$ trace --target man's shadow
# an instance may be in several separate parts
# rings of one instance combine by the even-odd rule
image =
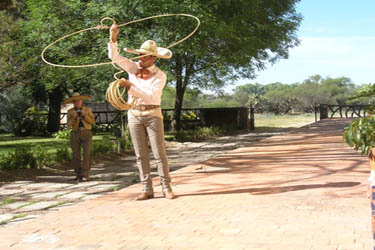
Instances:
[[[256,188],[236,189],[232,190],[214,191],[215,190],[209,191],[209,190],[197,193],[184,194],[178,195],[179,197],[188,196],[214,195],[227,194],[231,194],[248,193],[254,195],[264,195],[277,194],[281,193],[288,192],[303,190],[321,188],[341,188],[352,187],[362,184],[359,182],[332,182],[324,184],[312,184],[294,185],[290,186],[272,187]]]

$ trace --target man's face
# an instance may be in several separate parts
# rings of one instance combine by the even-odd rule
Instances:
[[[81,109],[82,107],[83,101],[81,100],[75,100],[74,102],[73,100],[74,107],[77,109]]]
[[[157,58],[156,56],[148,55],[150,56],[146,56],[139,58],[139,62],[141,67],[144,68],[145,68],[149,67],[153,65]]]

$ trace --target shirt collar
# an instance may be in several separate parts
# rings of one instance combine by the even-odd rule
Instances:
[[[151,65],[152,66],[145,68],[148,70],[152,72],[155,72],[156,68],[155,64]]]

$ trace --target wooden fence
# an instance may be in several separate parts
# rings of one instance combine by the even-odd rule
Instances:
[[[251,124],[252,124],[249,119],[249,109],[245,107],[235,107],[233,108],[206,108],[186,109],[182,109],[181,120],[182,127],[185,129],[192,129],[197,127],[210,126],[223,126],[230,127],[234,129],[249,129]],[[114,127],[127,122],[127,111],[93,111],[93,112],[97,127],[101,130],[108,131]],[[162,109],[162,114],[163,112],[165,130],[170,130],[173,126],[173,115],[174,109]],[[67,113],[61,113],[61,126],[62,128],[66,127],[66,117]]]
[[[318,109],[320,114],[320,119],[323,119],[336,117],[345,118],[362,117],[366,116],[367,112],[367,109],[372,105],[337,105],[321,104],[316,110]]]

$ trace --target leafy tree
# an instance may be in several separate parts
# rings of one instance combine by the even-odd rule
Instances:
[[[58,0],[26,0],[26,5],[22,12],[23,16],[19,23],[21,30],[15,34],[21,35],[17,42],[17,53],[13,54],[16,58],[18,65],[16,69],[18,80],[22,79],[34,101],[48,104],[49,110],[48,128],[51,133],[57,131],[59,122],[61,100],[75,91],[91,94],[99,100],[111,80],[109,76],[115,72],[110,66],[80,69],[55,68],[44,64],[39,57],[41,50],[48,44],[58,38],[77,30],[98,25],[100,19],[109,16],[121,23],[161,13],[190,13],[200,18],[201,25],[197,33],[186,42],[172,48],[174,55],[170,61],[159,61],[159,66],[166,71],[171,82],[176,88],[175,110],[176,128],[180,128],[181,109],[183,105],[184,95],[188,88],[211,89],[219,88],[240,78],[253,78],[256,70],[263,69],[268,62],[274,63],[280,59],[288,57],[288,50],[299,44],[295,33],[301,21],[301,16],[295,12],[295,5],[300,0],[271,0],[267,1],[249,0],[180,0],[172,1],[158,0],[138,2],[121,0],[113,1]],[[138,47],[145,39],[155,39],[160,46],[169,45],[185,37],[196,24],[194,19],[183,17],[171,17],[148,20],[121,28],[120,47]],[[54,63],[79,65],[107,61],[106,43],[108,39],[108,30],[81,33],[56,44],[47,53],[46,58]]]
[[[357,87],[356,90],[355,94],[351,97],[348,98],[348,102],[351,104],[374,104],[375,102],[375,84],[369,83],[371,84],[364,84],[360,86]]]
[[[293,108],[295,105],[297,100],[294,94],[294,90],[296,87],[296,85],[291,85],[279,83],[275,83],[269,84],[267,86],[267,90],[268,90],[264,96],[269,104],[270,111],[276,114],[282,114],[280,113],[286,114],[293,110]]]
[[[166,86],[163,90],[163,92],[161,104],[162,108],[167,109],[172,109],[174,104],[175,96],[175,88],[174,88],[170,86]]]
[[[258,102],[259,98],[265,94],[265,86],[258,83],[254,83],[256,84],[247,84],[239,86],[236,87],[233,95],[235,100],[242,106],[254,105]]]
[[[349,97],[354,94],[357,89],[350,79],[345,77],[337,78],[331,78],[329,77],[323,78],[319,75],[315,75],[307,79],[301,84],[299,84],[295,91],[296,98],[304,105],[303,110],[307,112],[313,111],[316,106],[320,104],[326,104],[341,105],[347,103]]]
[[[184,96],[185,102],[184,100],[183,108],[198,108],[203,107],[205,103],[204,99],[203,94],[199,89],[192,89],[188,88]]]
[[[296,97],[302,104],[303,105],[302,110],[306,112],[312,112],[315,108],[317,105],[330,102],[329,101],[329,97],[324,91],[321,87],[321,83],[322,79],[320,75],[317,75],[310,77],[307,79],[302,83],[297,86],[294,92]]]
[[[350,96],[353,96],[356,90],[356,88],[354,84],[350,79],[345,77],[337,78],[333,78],[327,77],[326,79],[322,80],[321,84],[322,86],[323,92],[328,94],[329,95],[329,99],[332,104],[335,104],[340,105],[345,104]]]
[[[14,2],[9,0],[0,3],[0,24],[1,22],[0,31],[0,91],[11,87],[16,85],[21,82],[17,79],[17,72],[13,69],[20,67],[19,63],[17,62],[16,55],[18,52],[16,48],[19,37],[19,32],[20,28],[15,21],[20,17],[20,10],[22,6],[22,2]]]
[[[14,88],[10,91],[3,91],[0,98],[1,100],[0,110],[3,110],[4,114],[6,117],[4,125],[7,131],[11,132],[17,136],[23,135],[24,130],[26,131],[28,125],[33,125],[25,116],[25,111],[32,106],[31,102],[22,95],[20,88]]]
[[[29,96],[37,103],[44,103],[48,105],[48,129],[50,133],[58,131],[60,120],[60,109],[63,99],[73,92],[83,92],[87,94],[99,92],[99,96],[104,96],[104,91],[109,81],[108,76],[113,75],[109,67],[77,69],[58,68],[47,65],[40,60],[40,54],[43,48],[53,41],[65,35],[88,26],[96,26],[100,20],[96,17],[109,9],[103,8],[99,12],[101,3],[75,0],[62,1],[44,0],[27,0],[27,7],[24,13],[25,18],[19,21],[23,36],[18,44],[19,48],[18,60],[22,66],[17,73],[19,77],[23,78]],[[92,31],[71,37],[53,46],[46,54],[46,59],[54,63],[61,64],[77,65],[94,63],[105,59],[108,61],[105,49],[108,34]]]
[[[205,102],[203,108],[211,108],[228,107],[236,107],[238,106],[238,102],[237,102],[230,96],[220,96],[222,97],[217,97],[207,102]]]
[[[240,77],[252,78],[256,69],[263,69],[266,62],[273,63],[282,58],[287,58],[289,48],[296,46],[298,42],[295,32],[301,20],[300,16],[295,11],[295,4],[299,1],[291,0],[272,0],[268,1],[246,0],[219,0],[203,1],[191,0],[185,1],[179,0],[167,4],[163,1],[155,1],[154,10],[157,5],[160,11],[170,13],[184,12],[193,14],[199,17],[202,23],[198,33],[187,42],[173,48],[174,56],[170,63],[169,69],[173,76],[176,89],[175,116],[177,129],[180,128],[180,117],[184,94],[188,86],[209,89],[221,87],[232,82]],[[178,23],[179,27],[175,30],[185,30],[194,25],[185,21]],[[177,32],[170,32],[171,36],[175,38]],[[172,22],[162,27],[171,27]]]

